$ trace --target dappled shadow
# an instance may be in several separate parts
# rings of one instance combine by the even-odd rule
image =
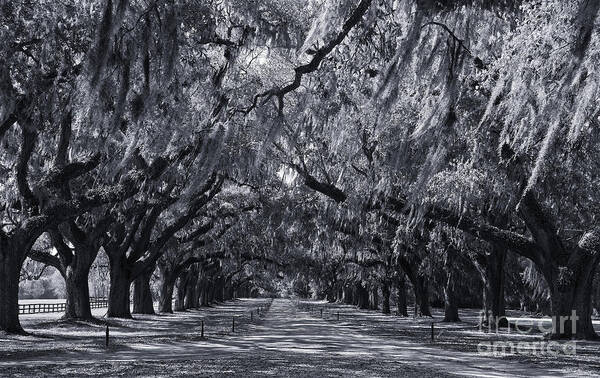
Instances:
[[[360,311],[351,306],[329,305],[323,302],[312,302],[313,312],[299,309],[293,301],[280,299],[273,302],[269,311],[262,311],[263,317],[258,317],[256,311],[257,306],[269,307],[258,300],[241,300],[228,302],[214,307],[158,316],[139,315],[136,320],[115,320],[117,325],[130,327],[111,330],[110,348],[103,348],[103,339],[96,334],[96,339],[82,349],[63,350],[60,358],[49,354],[28,358],[30,365],[94,363],[100,361],[124,367],[127,362],[146,372],[139,361],[152,361],[156,364],[178,364],[182,361],[191,361],[190,366],[212,364],[209,371],[245,372],[252,371],[259,375],[280,372],[284,365],[301,375],[318,376],[326,371],[328,375],[394,375],[398,372],[420,376],[447,373],[465,376],[486,376],[490,377],[539,375],[561,376],[561,369],[546,368],[514,361],[483,356],[467,351],[444,349],[445,332],[456,332],[462,335],[481,333],[469,322],[435,324],[441,332],[432,344],[429,338],[431,319],[402,318],[380,314],[373,311]],[[201,321],[205,321],[205,337],[201,338]],[[4,367],[13,367],[16,361],[0,363]],[[236,331],[232,331],[232,319],[235,315]],[[248,314],[253,311],[252,321]],[[323,319],[320,311],[323,307]]]
[[[101,319],[97,322],[62,320],[60,314],[39,314],[22,316],[22,323],[30,335],[12,335],[0,336],[0,355],[4,357],[0,363],[7,362],[11,359],[72,358],[84,358],[91,353],[100,356],[112,351],[122,351],[130,349],[128,345],[173,341],[185,343],[200,337],[201,331],[201,321],[205,322],[205,331],[207,335],[227,335],[231,330],[232,317],[236,316],[236,332],[243,332],[250,319],[250,311],[256,312],[256,307],[267,307],[270,301],[265,299],[226,302],[220,305],[170,314],[146,315],[134,315],[134,319]],[[107,323],[109,325],[110,349],[105,348],[105,332]],[[258,323],[262,321],[254,312],[253,322]],[[94,315],[99,316],[100,311],[95,311]]]
[[[543,334],[539,329],[539,323],[550,324],[550,319],[530,316],[514,310],[507,311],[508,318],[513,326],[510,330],[505,327],[498,329],[479,329],[480,309],[460,309],[461,323],[445,323],[440,320],[444,317],[443,309],[431,309],[435,318],[411,317],[400,317],[371,310],[359,310],[355,306],[319,301],[299,302],[300,307],[308,313],[319,317],[322,308],[324,321],[343,324],[369,335],[420,344],[426,347],[431,347],[443,354],[449,353],[458,356],[465,354],[479,357],[477,348],[479,343],[492,342],[511,342],[515,344],[526,341],[532,345],[543,341]],[[600,343],[577,341],[577,353],[573,355],[534,354],[531,349],[529,354],[513,354],[509,353],[505,356],[485,356],[501,364],[512,365],[521,362],[540,370],[549,370],[552,374],[569,371],[589,376],[589,372],[600,371]],[[516,333],[513,323],[519,320],[520,329],[533,328],[529,333]],[[431,327],[434,323],[434,342],[431,341]],[[337,322],[338,312],[341,318]],[[594,322],[597,328],[598,323]]]

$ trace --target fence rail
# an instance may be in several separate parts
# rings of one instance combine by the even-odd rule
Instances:
[[[61,302],[59,303],[37,303],[19,304],[19,314],[26,314],[49,313],[62,312],[66,311],[66,302]],[[97,308],[103,308],[108,307],[108,300],[105,298],[90,298],[90,306],[92,309]]]

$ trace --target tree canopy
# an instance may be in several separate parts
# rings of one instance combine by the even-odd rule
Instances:
[[[88,275],[99,254],[107,256],[110,276],[109,316],[129,317],[130,286],[134,284],[136,312],[153,311],[149,283],[156,269],[161,280],[161,311],[170,311],[176,285],[179,309],[237,290],[272,293],[280,280],[287,280],[290,291],[371,306],[380,291],[388,313],[391,288],[397,288],[399,304],[405,299],[404,279],[413,287],[416,311],[428,316],[430,301],[442,300],[448,321],[458,321],[459,297],[476,302],[492,313],[492,322],[504,315],[505,281],[518,288],[519,295],[506,301],[533,303],[557,320],[578,313],[575,327],[551,333],[552,337],[596,338],[590,317],[599,304],[592,294],[600,252],[598,217],[598,151],[600,114],[598,68],[600,50],[599,1],[360,0],[244,1],[47,0],[34,2],[2,0],[0,7],[0,330],[22,332],[18,317],[18,286],[26,258],[57,268],[66,281],[67,316],[90,318]],[[478,274],[477,289],[456,283],[472,272]]]

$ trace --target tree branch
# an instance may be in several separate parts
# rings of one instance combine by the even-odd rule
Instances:
[[[42,251],[38,250],[31,249],[28,254],[28,257],[33,260],[55,268],[58,270],[63,278],[66,278],[66,270],[64,266],[58,257]]]
[[[56,168],[51,171],[41,183],[41,185],[45,185],[57,187],[69,182],[70,181],[87,173],[94,169],[99,165],[101,156],[99,152],[87,159],[83,161],[70,163],[65,165],[61,168]]]
[[[343,24],[342,29],[334,38],[322,47],[316,50],[309,63],[299,66],[294,69],[295,73],[294,80],[290,83],[280,88],[276,87],[254,96],[252,104],[241,112],[247,114],[257,107],[259,99],[263,98],[262,103],[264,103],[274,96],[278,99],[279,107],[279,111],[283,112],[283,98],[286,94],[295,90],[300,87],[303,75],[313,72],[317,70],[320,64],[331,51],[342,42],[350,31],[362,18],[371,4],[371,0],[361,0],[357,7]]]
[[[453,211],[434,205],[429,208],[424,214],[426,218],[444,223],[468,233],[486,241],[502,245],[516,253],[535,262],[540,262],[540,257],[538,249],[535,243],[521,234],[501,229],[483,222],[480,222],[467,215],[456,215]],[[403,199],[398,199],[389,197],[385,200],[390,206],[391,210],[401,213],[406,213],[406,201]]]
[[[36,143],[37,136],[36,132],[30,131],[25,127],[22,127],[22,136],[21,145],[16,166],[16,179],[19,192],[24,201],[23,208],[33,212],[37,206],[38,202],[31,189],[28,182],[29,165],[29,161]]]
[[[72,112],[68,111],[64,117],[61,123],[58,145],[56,155],[54,161],[54,165],[58,167],[62,167],[66,164],[67,160],[67,154],[71,136],[72,126]]]

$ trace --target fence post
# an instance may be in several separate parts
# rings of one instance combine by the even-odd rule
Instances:
[[[431,326],[431,341],[434,342],[434,324],[432,321]]]
[[[250,313],[251,323],[253,320],[253,312],[251,309]]]
[[[108,347],[109,345],[109,326],[107,323],[106,327],[105,336],[105,346]]]
[[[340,314],[341,313],[337,312],[337,319],[339,322],[340,318]]]
[[[322,319],[323,315],[323,310],[321,307],[320,312],[320,316]]]
[[[232,332],[235,332],[235,316],[232,316]]]
[[[204,320],[202,320],[201,323],[201,338],[204,338]]]

